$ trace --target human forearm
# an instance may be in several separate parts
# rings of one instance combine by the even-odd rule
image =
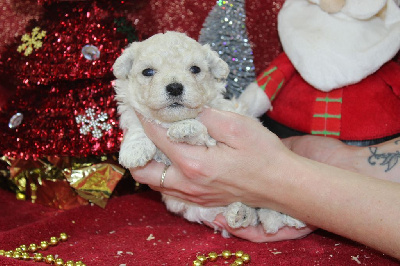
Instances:
[[[346,169],[374,177],[391,181],[400,182],[400,138],[397,138],[380,144],[367,147],[349,147],[349,155],[347,159],[347,165]]]
[[[294,152],[304,157],[340,168],[370,176],[391,181],[400,182],[400,138],[393,139],[380,144],[366,147],[351,146],[345,144],[339,140],[331,138],[325,137],[307,135],[307,136],[290,137],[282,140],[287,147]]]
[[[287,175],[289,179],[282,179],[280,186],[281,190],[275,201],[280,203],[276,208],[308,223],[365,244],[400,259],[400,234],[398,229],[400,224],[400,185],[395,183],[371,178],[309,160],[298,156],[290,163],[291,167]]]

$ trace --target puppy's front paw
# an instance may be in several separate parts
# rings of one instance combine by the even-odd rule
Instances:
[[[294,227],[298,229],[305,227],[306,227],[306,224],[303,222],[292,217],[288,215],[286,215],[286,219],[285,223],[287,226]]]
[[[233,228],[252,226],[257,225],[258,221],[257,213],[255,209],[243,204],[239,202],[235,202],[235,203],[230,204],[227,208],[224,213],[224,215],[229,226]]]
[[[153,142],[149,139],[139,139],[141,140],[129,141],[124,141],[121,145],[119,156],[119,163],[123,166],[127,168],[133,168],[146,165],[145,164],[153,158],[156,153],[156,147]]]
[[[259,219],[263,226],[266,233],[274,234],[275,233],[281,228],[285,226],[286,216],[286,215],[276,211],[268,209],[259,209],[258,212]]]
[[[183,142],[194,145],[205,145],[210,146],[215,145],[215,141],[208,135],[207,128],[201,123],[197,120],[193,119],[189,119],[174,123],[170,126],[167,132],[168,137],[172,140],[178,142]]]

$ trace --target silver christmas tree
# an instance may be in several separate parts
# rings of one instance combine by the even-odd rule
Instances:
[[[227,62],[230,68],[230,73],[227,82],[227,98],[238,96],[245,89],[247,85],[255,80],[255,68],[253,62],[253,55],[250,43],[247,36],[246,24],[245,0],[227,0],[225,1],[219,0],[209,14],[204,23],[200,33],[199,42],[203,44],[209,43],[213,50],[217,51],[222,59]]]

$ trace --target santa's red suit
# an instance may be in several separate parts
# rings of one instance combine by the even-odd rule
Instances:
[[[306,82],[295,69],[285,53],[281,53],[257,79],[257,85],[263,89],[272,103],[272,109],[266,114],[273,120],[289,128],[308,134],[323,135],[338,138],[342,140],[367,140],[378,139],[400,134],[400,67],[397,63],[390,61],[382,66],[378,71],[355,84],[327,92],[323,92],[316,89]]]

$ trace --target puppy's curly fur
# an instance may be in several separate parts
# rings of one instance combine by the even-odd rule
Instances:
[[[245,114],[251,112],[238,101],[224,99],[225,81],[229,72],[229,66],[207,45],[202,45],[182,33],[173,32],[155,35],[145,41],[132,43],[116,61],[113,67],[114,74],[117,78],[115,82],[116,97],[120,119],[120,125],[124,132],[124,137],[120,148],[119,161],[125,168],[132,168],[143,166],[152,159],[167,164],[171,163],[167,157],[162,153],[146,135],[136,115],[135,111],[168,129],[167,134],[171,140],[196,145],[212,146],[216,144],[215,140],[208,135],[207,128],[196,119],[198,115],[205,106]],[[267,232],[274,233],[284,225],[303,227],[303,223],[288,216],[271,210],[262,209],[256,210],[238,202],[232,204],[226,207],[203,207],[163,194],[163,199],[169,211],[180,214],[190,221],[200,222],[207,221],[212,224],[217,214],[224,213],[229,225],[234,228],[255,225],[261,220]],[[223,230],[223,236],[228,236],[227,232]]]

